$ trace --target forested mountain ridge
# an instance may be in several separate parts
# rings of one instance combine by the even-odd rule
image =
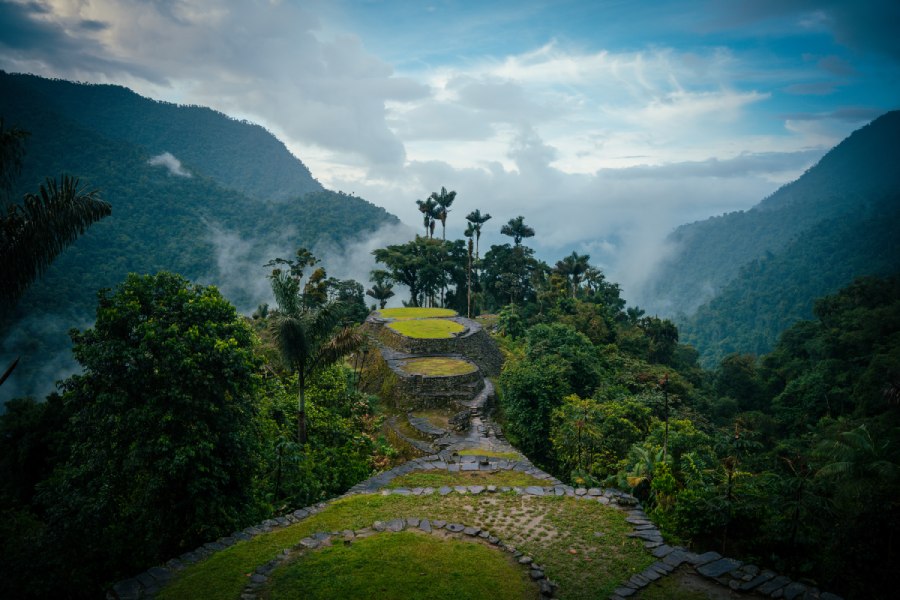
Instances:
[[[679,248],[659,271],[646,307],[659,313],[677,317],[683,340],[697,346],[705,366],[712,366],[730,352],[764,353],[772,349],[781,331],[797,321],[811,317],[814,299],[834,292],[860,275],[889,275],[900,270],[900,246],[893,228],[900,210],[900,170],[896,169],[894,156],[896,140],[900,138],[900,112],[887,113],[848,137],[799,178],[746,212],[737,212],[680,227],[670,238]]]
[[[209,108],[198,106],[183,106],[142,97],[128,88],[113,85],[87,84],[47,79],[32,75],[0,73],[0,85],[4,96],[27,98],[80,126],[108,137],[140,146],[152,156],[171,151],[189,170],[195,170],[223,186],[251,196],[271,200],[286,200],[310,192],[323,190],[321,184],[313,178],[307,167],[288,152],[283,143],[259,125],[233,119]]]
[[[749,210],[735,212],[680,226],[670,236],[668,240],[677,250],[660,263],[640,302],[648,310],[669,316],[690,315],[702,304],[718,294],[748,263],[784,249],[799,235],[819,223],[846,215],[864,215],[890,204],[890,194],[900,189],[900,171],[895,167],[896,140],[900,138],[900,111],[892,111],[876,119],[841,142],[798,179],[783,186]]]
[[[146,273],[168,270],[220,286],[231,302],[246,309],[254,300],[246,283],[264,276],[263,264],[276,255],[288,255],[299,246],[343,242],[387,223],[398,223],[396,217],[358,197],[324,190],[308,176],[307,168],[262,128],[233,120],[209,110],[156,103],[118,87],[85,85],[0,73],[0,113],[7,126],[28,130],[23,168],[10,199],[17,200],[26,192],[35,192],[44,179],[65,173],[77,176],[86,189],[97,189],[112,206],[112,215],[91,228],[69,248],[29,290],[12,313],[0,315],[0,361],[7,365],[17,356],[23,356],[14,376],[0,388],[0,402],[21,394],[46,393],[54,380],[70,372],[72,364],[67,329],[88,324],[98,289],[115,287],[129,272]],[[271,181],[255,193],[229,187],[221,178],[204,170],[207,164],[214,165],[213,171],[236,169],[242,163],[274,167],[269,179],[261,169],[256,181]],[[173,114],[195,135],[141,134],[166,140],[166,147],[146,145],[134,140],[133,131],[152,131],[159,123],[158,110]],[[94,128],[89,118],[76,118],[68,112],[85,114],[104,108],[112,114],[133,111],[130,126],[119,119],[119,125],[101,124]],[[164,150],[182,162],[183,176],[164,164],[150,164]],[[297,185],[294,196],[281,198],[276,188]],[[80,93],[84,103],[95,102],[93,110],[77,106]],[[202,146],[218,135],[228,139]],[[294,175],[284,176],[288,164],[293,164]],[[241,144],[247,137],[260,143]],[[144,122],[145,110],[152,115]],[[204,120],[212,124],[204,130]]]

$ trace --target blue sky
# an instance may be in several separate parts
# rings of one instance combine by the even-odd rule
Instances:
[[[358,194],[389,209],[415,228],[420,223],[414,201],[445,185],[459,194],[447,228],[459,235],[465,213],[477,207],[494,215],[494,227],[521,213],[539,232],[533,243],[548,260],[575,250],[587,253],[635,295],[657,259],[666,252],[665,235],[679,224],[750,206],[803,172],[843,137],[884,112],[900,107],[900,3],[885,1],[740,0],[719,2],[557,1],[553,2],[229,1],[41,0],[34,2],[0,2],[0,69],[80,80],[119,83],[157,99],[209,105],[231,115],[260,122],[277,134],[326,186]]]

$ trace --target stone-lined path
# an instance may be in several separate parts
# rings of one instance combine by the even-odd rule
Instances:
[[[590,502],[597,502],[624,511],[633,531],[628,535],[642,540],[645,547],[657,560],[640,573],[634,575],[614,591],[609,600],[638,597],[643,588],[679,569],[690,568],[709,581],[721,586],[724,592],[735,590],[761,597],[813,600],[839,600],[838,596],[820,591],[771,572],[712,552],[698,554],[681,547],[669,546],[633,496],[614,488],[577,488],[563,484],[525,459],[520,461],[473,455],[459,456],[448,450],[438,454],[415,459],[358,484],[341,497],[360,494],[407,495],[435,495],[442,497],[452,494],[480,495],[507,492],[537,497],[550,496],[567,496]],[[296,523],[326,508],[329,503],[321,503],[274,518],[197,548],[133,578],[116,584],[106,598],[114,600],[135,600],[152,598],[177,572],[243,540],[247,540]],[[526,487],[483,485],[385,489],[395,478],[416,471],[444,471],[450,473],[504,470],[521,472],[543,481],[547,485]],[[255,569],[256,582],[265,583],[264,577],[294,551],[296,547],[287,549]],[[543,597],[552,597],[556,592],[556,586],[548,581],[542,588]],[[447,531],[465,534],[466,525],[453,526]],[[446,522],[428,520],[431,527],[446,527]],[[400,527],[398,519],[384,525],[385,529]],[[347,532],[323,532],[332,539]],[[409,516],[410,520],[428,518],[420,516]],[[250,595],[241,600],[250,600]]]

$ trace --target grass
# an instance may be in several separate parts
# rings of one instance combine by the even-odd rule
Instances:
[[[480,485],[515,486],[523,487],[532,486],[543,486],[545,482],[525,473],[513,471],[502,470],[494,472],[490,471],[446,472],[416,471],[397,477],[387,485],[391,488],[402,488],[454,486]]]
[[[425,408],[421,409],[418,409],[412,412],[412,416],[425,419],[433,425],[446,430],[449,428],[449,420],[452,415],[450,411],[434,408]]]
[[[400,369],[411,374],[419,374],[425,376],[450,376],[467,374],[476,371],[479,367],[465,360],[450,358],[426,357],[406,360],[401,363]]]
[[[500,600],[534,599],[538,597],[537,586],[528,580],[526,568],[513,562],[510,555],[481,543],[453,538],[443,539],[423,533],[406,531],[398,533],[384,533],[311,552],[273,572],[268,591],[263,597],[272,600],[292,600],[298,597],[298,590],[302,590],[302,598],[311,600],[341,598],[406,599],[412,600],[472,598],[490,598]]]
[[[391,308],[378,311],[382,317],[400,320],[445,317],[450,317],[457,316],[456,312],[450,309],[434,308],[402,307],[404,308]]]
[[[469,455],[484,456],[494,458],[512,460],[521,460],[522,456],[520,454],[513,452],[501,452],[474,448],[476,449],[467,449],[459,450],[458,454],[462,456],[465,455]]]
[[[412,320],[390,322],[387,326],[399,333],[408,337],[433,339],[440,338],[452,338],[454,333],[459,333],[465,330],[464,326],[454,321],[446,319],[415,319]]]
[[[546,575],[560,584],[562,596],[571,599],[604,598],[634,573],[641,571],[654,560],[638,540],[625,536],[632,529],[625,521],[624,513],[597,503],[568,497],[546,497],[520,496],[510,493],[463,495],[453,493],[445,496],[358,495],[335,501],[320,513],[299,523],[233,546],[182,572],[156,596],[161,600],[193,599],[202,600],[237,599],[254,568],[275,557],[281,550],[297,544],[302,538],[319,531],[355,530],[371,526],[374,521],[405,517],[416,517],[447,520],[485,529],[533,557],[536,562],[545,566]],[[424,589],[431,584],[430,580],[421,584]]]

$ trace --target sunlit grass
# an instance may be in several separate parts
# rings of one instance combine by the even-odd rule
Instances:
[[[519,460],[523,457],[519,454],[514,452],[500,452],[477,448],[465,449],[457,451],[459,455],[469,455],[484,456],[494,458],[512,460]]]
[[[378,311],[381,317],[401,320],[408,319],[435,318],[440,317],[452,317],[457,315],[456,311],[450,309],[436,308],[403,307],[401,308],[394,308],[382,309]]]
[[[520,600],[538,597],[537,586],[528,580],[526,569],[512,561],[511,556],[497,548],[473,541],[453,538],[443,539],[421,532],[406,531],[398,533],[384,533],[354,541],[348,545],[340,544],[310,552],[273,572],[266,597],[271,600],[297,599],[299,589],[304,599],[366,598],[424,600],[428,599],[489,598],[499,600]]]
[[[397,477],[391,481],[388,487],[393,488],[404,488],[453,486],[486,485],[527,487],[528,486],[543,486],[545,482],[525,473],[507,470],[493,471],[462,471],[453,473],[445,471],[430,472],[426,471],[418,471]]]
[[[385,521],[396,518],[417,517],[457,522],[485,529],[533,557],[535,562],[544,565],[547,576],[560,584],[562,596],[575,599],[604,598],[635,572],[640,572],[654,560],[638,539],[625,537],[632,529],[625,521],[625,513],[598,503],[567,497],[540,497],[484,492],[478,495],[452,493],[446,496],[358,495],[335,501],[322,512],[299,523],[233,546],[181,572],[157,597],[162,600],[192,599],[203,600],[237,599],[254,569],[274,558],[281,550],[297,544],[302,538],[319,531],[355,530],[370,526],[377,520]],[[420,584],[426,589],[432,582],[428,578]]]
[[[454,333],[459,333],[465,330],[464,326],[454,321],[446,319],[415,319],[411,320],[390,322],[387,326],[401,334],[413,338],[426,338],[430,339],[443,338],[452,338]]]
[[[468,374],[476,371],[478,367],[472,363],[461,359],[434,357],[424,357],[411,359],[404,361],[400,364],[400,369],[411,374],[419,374],[425,376],[448,376]]]

